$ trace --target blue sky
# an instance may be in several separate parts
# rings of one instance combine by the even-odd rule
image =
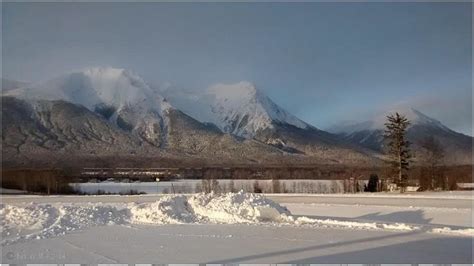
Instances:
[[[391,106],[401,104],[414,107],[438,119],[455,130],[472,135],[472,74],[471,3],[3,3],[3,77],[32,82],[48,79],[65,72],[90,66],[112,66],[130,69],[153,83],[169,82],[175,86],[191,89],[202,89],[216,83],[246,80],[254,83],[277,103],[304,120],[322,129],[342,120],[361,120]]]

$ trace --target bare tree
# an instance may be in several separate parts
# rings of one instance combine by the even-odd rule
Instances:
[[[209,179],[203,179],[202,178],[201,183],[202,192],[206,193],[210,193],[211,191],[211,183]]]
[[[234,180],[230,180],[229,187],[229,192],[235,193],[236,192]]]
[[[333,180],[332,179],[330,186],[330,193],[335,193],[339,192],[337,181]]]
[[[213,191],[215,193],[219,193],[221,192],[221,188],[217,179],[212,179],[211,182],[211,191]]]
[[[277,179],[272,179],[272,192],[275,193],[281,193],[281,185],[279,180]]]
[[[407,176],[405,172],[409,169],[409,165],[411,156],[409,147],[410,143],[406,139],[406,133],[407,129],[410,124],[409,120],[404,116],[397,113],[387,116],[387,121],[384,126],[386,127],[384,137],[388,142],[388,154],[391,158],[391,162],[393,167],[397,170],[398,174],[398,181],[401,187],[401,192],[403,193],[407,184]]]
[[[440,176],[438,172],[439,168],[442,164],[444,156],[444,150],[440,142],[432,136],[423,139],[420,145],[424,151],[424,160],[427,167],[428,168],[429,182],[427,185],[430,189],[436,187],[434,186],[440,187],[443,183],[442,176]]]

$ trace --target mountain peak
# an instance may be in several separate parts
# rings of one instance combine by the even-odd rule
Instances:
[[[348,122],[346,121],[330,128],[328,131],[333,133],[340,134],[350,134],[355,132],[359,132],[365,130],[383,130],[385,127],[385,123],[387,119],[387,116],[392,114],[397,113],[406,117],[410,122],[410,127],[417,125],[430,126],[436,127],[445,130],[450,130],[439,121],[435,119],[430,117],[418,110],[412,107],[407,108],[393,108],[388,111],[379,114],[375,116],[371,119],[366,121],[360,122]]]
[[[44,82],[10,92],[10,96],[15,96],[27,100],[35,102],[39,100],[60,100],[84,106],[91,111],[95,112],[112,122],[122,126],[123,128],[132,129],[144,124],[161,123],[160,120],[164,113],[168,111],[172,107],[162,96],[153,91],[145,81],[139,76],[130,71],[124,69],[107,67],[91,67],[82,70],[65,74]]]
[[[447,129],[441,122],[435,119],[430,117],[418,110],[412,107],[401,107],[397,108],[393,108],[393,109],[375,117],[372,124],[374,129],[384,129],[384,124],[388,115],[393,114],[397,112],[401,115],[405,116],[410,122],[411,126],[418,125],[426,125],[435,126],[440,128]]]
[[[102,76],[105,75],[118,76],[123,75],[121,74],[125,72],[125,69],[121,68],[107,67],[86,67],[88,68],[84,68],[81,72],[85,73],[85,74],[93,76],[94,75],[98,75]]]
[[[276,104],[253,84],[247,81],[242,81],[234,84],[217,84],[210,87],[202,93],[185,92],[178,90],[167,90],[164,95],[171,100],[172,104],[202,122],[206,122],[213,123],[224,132],[251,138],[259,131],[274,127],[275,123],[287,124],[304,129],[310,126],[294,116]]]
[[[138,103],[147,105],[151,107],[154,103],[150,99],[154,98],[162,102],[162,97],[157,96],[144,80],[139,76],[130,71],[121,68],[103,67],[90,67],[82,70],[68,73],[57,77],[53,79],[26,87],[12,93],[15,96],[28,99],[37,100],[63,100],[77,104],[80,104],[92,110],[95,106],[100,105],[114,106],[116,108],[130,104]]]
[[[254,84],[247,81],[242,81],[237,83],[231,84],[226,84],[220,83],[212,86],[207,89],[207,94],[214,95],[217,99],[227,101],[236,101],[247,100],[253,98],[257,96],[257,89]]]
[[[254,96],[257,94],[257,90],[256,86],[252,83],[247,81],[242,81],[237,83],[231,84],[226,84],[220,83],[212,86],[207,89],[208,94],[213,94],[220,98],[241,98],[247,96]]]

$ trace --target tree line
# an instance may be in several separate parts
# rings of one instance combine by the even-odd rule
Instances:
[[[59,169],[23,169],[21,170],[3,170],[1,173],[2,188],[15,189],[29,192],[33,192],[45,194],[71,194],[75,193],[74,189],[68,185],[75,179],[66,174],[66,173]]]

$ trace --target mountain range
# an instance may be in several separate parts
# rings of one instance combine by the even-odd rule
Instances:
[[[45,82],[31,84],[2,80],[2,94],[3,131],[2,140],[3,160],[12,162],[73,160],[78,157],[119,157],[148,158],[152,160],[171,158],[186,160],[196,159],[214,163],[298,163],[345,164],[354,165],[379,163],[383,159],[379,120],[334,129],[331,133],[319,129],[301,120],[279,106],[250,82],[241,82],[234,84],[218,84],[200,92],[183,90],[171,87],[162,89],[151,86],[135,73],[123,69],[109,68],[89,68],[84,70],[66,74]],[[412,138],[420,138],[428,133],[437,132],[437,136],[449,147],[449,154],[455,154],[451,163],[466,163],[466,147],[472,138],[450,130],[439,122],[414,110],[410,110],[415,115],[409,133]]]

